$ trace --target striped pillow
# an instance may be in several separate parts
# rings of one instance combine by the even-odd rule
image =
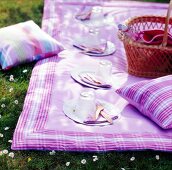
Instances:
[[[133,105],[142,113],[158,124],[158,125],[164,129],[168,129],[172,128],[172,75],[168,75],[170,76],[166,76],[155,79],[142,81],[129,85],[126,86],[116,90],[117,93],[128,101]]]
[[[14,66],[21,64],[21,63],[30,62],[41,59],[53,56],[59,53],[59,52],[63,50],[63,48],[61,44],[46,33],[41,30],[39,26],[34,23],[33,21],[28,21],[26,22],[25,22],[10,26],[6,27],[0,29],[0,62],[2,69],[6,70],[9,69]]]

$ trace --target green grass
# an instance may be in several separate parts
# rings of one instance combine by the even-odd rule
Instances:
[[[53,170],[60,169],[58,170],[69,169],[74,170],[85,169],[90,170],[95,169],[112,169],[112,170],[124,168],[126,170],[172,170],[172,156],[170,153],[150,151],[130,152],[118,152],[98,153],[94,153],[56,152],[56,155],[51,156],[48,151],[14,151],[15,155],[13,159],[6,155],[0,156],[0,170]],[[12,137],[18,118],[21,113],[31,74],[34,63],[20,66],[5,72],[0,71],[0,106],[5,103],[5,108],[0,107],[0,115],[2,116],[0,120],[0,132],[5,136],[2,138],[0,138],[0,150],[6,149],[10,152],[14,152],[10,150],[11,144],[7,141],[13,138]],[[43,0],[0,0],[0,27],[6,26],[31,19],[35,21],[37,24],[41,25],[42,14],[43,8]],[[98,161],[94,162],[92,156],[97,154],[98,158]],[[10,75],[14,75],[14,82],[9,82]],[[85,165],[81,164],[81,159],[86,159],[87,163]],[[155,158],[156,154],[160,156],[160,160],[156,160]],[[132,156],[136,157],[134,161],[129,161]],[[10,129],[6,131],[3,129],[6,127],[10,127]],[[69,168],[66,166],[66,162],[70,162]],[[22,72],[27,68],[27,74]],[[16,100],[18,100],[18,104],[13,103]],[[10,88],[13,88],[12,92],[9,92]]]

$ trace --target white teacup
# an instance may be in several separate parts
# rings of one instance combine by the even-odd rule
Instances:
[[[96,74],[98,76],[104,80],[106,82],[107,82],[111,79],[112,73],[112,62],[108,60],[100,60]]]
[[[81,92],[75,108],[75,113],[78,118],[84,122],[85,121],[92,120],[95,114],[96,108],[95,98],[95,94],[91,91],[83,91],[85,92]]]

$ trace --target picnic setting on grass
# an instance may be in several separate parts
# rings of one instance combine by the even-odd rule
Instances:
[[[45,162],[42,166],[31,165],[20,165],[19,169],[41,169],[53,169],[78,168],[82,169],[87,168],[77,164],[73,165],[69,155],[76,152],[86,154],[93,153],[93,162],[99,161],[97,155],[105,155],[109,152],[119,152],[115,158],[120,159],[120,151],[124,155],[131,152],[133,156],[130,158],[130,162],[135,160],[134,152],[157,153],[154,160],[159,160],[159,154],[166,154],[166,164],[154,165],[154,169],[162,168],[167,169],[172,168],[172,159],[171,155],[172,149],[172,19],[170,15],[172,8],[172,0],[168,3],[163,3],[131,1],[87,0],[44,0],[41,27],[32,19],[5,26],[0,28],[0,108],[0,164],[7,168],[15,169],[15,163],[4,163],[8,160],[7,155],[15,160],[15,152],[26,154],[47,150],[50,156],[62,151],[65,159],[65,151],[68,155],[68,160],[64,161],[64,167],[58,166],[51,167]],[[101,165],[90,165],[89,169],[138,169],[142,168],[149,169],[149,165],[139,166],[127,164],[128,165],[109,166]],[[7,122],[10,115],[14,116],[16,108],[20,103],[21,109],[16,118],[12,121],[14,126],[9,139],[7,131],[11,128],[3,120]],[[14,102],[10,105],[10,96],[17,87],[17,83],[21,83],[20,93],[16,94]],[[26,156],[27,162],[29,164],[34,156]],[[6,150],[7,144],[3,144],[7,138],[11,145]],[[30,75],[27,76],[27,69],[31,64]],[[87,160],[83,158],[81,164],[87,164]],[[45,154],[42,159],[47,159]],[[24,159],[23,155],[20,159]]]

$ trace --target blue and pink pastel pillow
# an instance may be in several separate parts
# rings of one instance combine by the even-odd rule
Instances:
[[[2,68],[2,69],[7,70],[22,63],[30,62],[34,61],[53,56],[57,54],[61,51],[63,50],[63,48],[61,44],[46,33],[40,29],[40,27],[32,21],[29,21],[25,22],[10,26],[6,27],[0,29],[0,64]]]
[[[170,76],[166,76],[155,79],[142,81],[140,82],[128,85],[116,90],[117,93],[125,99],[131,104],[135,106],[141,113],[149,118],[156,123],[162,128],[164,129],[168,129],[172,128],[172,75],[168,75]]]

